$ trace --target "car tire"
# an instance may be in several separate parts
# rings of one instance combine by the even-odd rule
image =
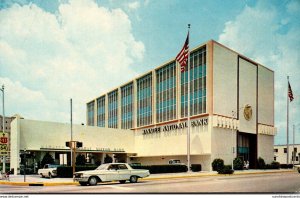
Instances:
[[[97,185],[98,181],[98,179],[97,178],[93,176],[94,177],[90,177],[88,181],[88,182],[90,186],[94,186]]]
[[[137,183],[138,179],[138,177],[136,176],[131,176],[130,179],[130,183]]]
[[[78,183],[82,186],[87,186],[87,182],[80,182]]]
[[[119,180],[119,183],[123,184],[126,183],[126,180]]]
[[[49,179],[51,179],[53,177],[51,173],[49,171],[48,176],[49,174]]]
[[[40,174],[42,178],[46,178],[45,177],[42,173]]]

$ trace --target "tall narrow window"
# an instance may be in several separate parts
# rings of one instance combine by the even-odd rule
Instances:
[[[105,127],[105,96],[103,96],[97,99],[97,126],[101,127]]]
[[[166,66],[156,71],[156,120],[157,122],[161,122],[171,120],[176,118],[176,65],[174,61]]]
[[[118,90],[116,90],[114,91],[109,93],[108,96],[108,127],[111,128],[118,128]]]
[[[152,74],[149,74],[137,80],[137,125],[138,127],[147,125],[152,124]]]
[[[196,51],[192,52],[189,59],[191,68],[190,75],[190,116],[194,115],[201,114],[206,112],[206,47],[202,47]],[[180,97],[181,103],[181,117],[187,117],[188,93],[188,72],[187,70],[181,74],[181,99]]]
[[[124,129],[128,129],[132,128],[133,116],[133,84],[131,83],[121,88],[121,128]]]
[[[87,104],[88,121],[87,125],[92,126],[94,126],[94,101],[93,101]]]

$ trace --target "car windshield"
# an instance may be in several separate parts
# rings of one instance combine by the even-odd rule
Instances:
[[[56,168],[60,165],[49,165],[48,168]]]
[[[97,168],[95,169],[98,170],[107,170],[109,165],[111,164],[103,164],[101,165]]]

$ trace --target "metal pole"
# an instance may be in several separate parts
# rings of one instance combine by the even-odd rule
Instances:
[[[292,157],[293,161],[292,159],[293,163],[293,167],[294,167],[294,163],[296,155],[295,148],[295,128],[294,130],[295,126],[293,123],[293,146]]]
[[[3,101],[2,105],[3,103],[3,121],[2,119],[3,123],[3,131],[2,129],[4,135],[5,133],[5,114],[4,99],[4,85],[2,85],[2,89],[1,90],[3,94],[2,93],[3,98],[2,103]],[[2,171],[4,175],[5,172],[6,158],[6,157],[7,156],[3,155],[3,167],[2,165],[3,169]]]
[[[24,174],[24,182],[26,182],[26,149],[24,149],[24,172],[23,170]]]
[[[187,125],[188,129],[187,134],[187,160],[188,172],[190,172],[190,72],[191,68],[190,59],[190,51],[189,49],[188,56],[188,118]],[[188,24],[188,32],[191,32],[189,31],[190,29],[190,24]],[[190,41],[190,37],[187,39],[189,39],[188,44],[189,46]]]
[[[70,115],[71,113],[70,117],[71,127],[70,125],[71,129],[71,139],[70,143],[71,155],[71,163],[70,164],[72,167],[73,163],[73,138],[72,123],[72,97],[70,100],[70,111],[71,111]]]
[[[234,115],[234,111],[232,111],[232,170],[234,170],[234,164],[233,166],[234,162],[233,164],[234,158],[234,143],[233,136],[234,138],[233,124]]]
[[[288,165],[289,163],[289,104],[288,89],[287,92],[287,157],[286,159]],[[289,76],[287,76],[287,89],[289,86]]]

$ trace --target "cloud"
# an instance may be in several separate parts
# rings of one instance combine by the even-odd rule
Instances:
[[[299,123],[300,112],[295,110],[300,108],[300,99],[299,95],[300,91],[300,71],[299,67],[300,57],[299,50],[300,52],[300,27],[296,21],[295,23],[295,18],[299,18],[299,13],[295,15],[295,11],[299,8],[299,3],[295,1],[292,1],[280,10],[276,9],[273,5],[263,1],[258,1],[258,3],[253,7],[246,6],[236,17],[236,18],[226,23],[223,31],[219,36],[218,41],[270,68],[275,71],[275,124],[278,129],[278,134],[275,143],[282,143],[286,142],[285,138],[286,128],[286,119],[287,81],[286,76],[290,75],[290,81],[294,94],[299,96],[290,105],[290,125]],[[300,136],[299,131],[297,136]]]
[[[7,113],[12,114],[18,113],[29,119],[38,119],[69,122],[69,99],[73,97],[75,120],[79,123],[86,121],[86,110],[85,103],[112,88],[133,78],[137,74],[131,64],[143,60],[145,48],[143,43],[135,39],[132,33],[131,22],[127,14],[122,9],[108,9],[97,4],[93,0],[79,1],[71,1],[60,4],[58,10],[55,14],[47,12],[34,4],[20,6],[16,3],[5,9],[0,10],[0,83],[9,84],[7,90],[12,100],[7,100]],[[47,115],[47,111],[52,112]]]
[[[135,1],[135,2],[128,3],[128,8],[132,10],[135,10],[139,8],[140,6],[140,2],[139,1]]]

